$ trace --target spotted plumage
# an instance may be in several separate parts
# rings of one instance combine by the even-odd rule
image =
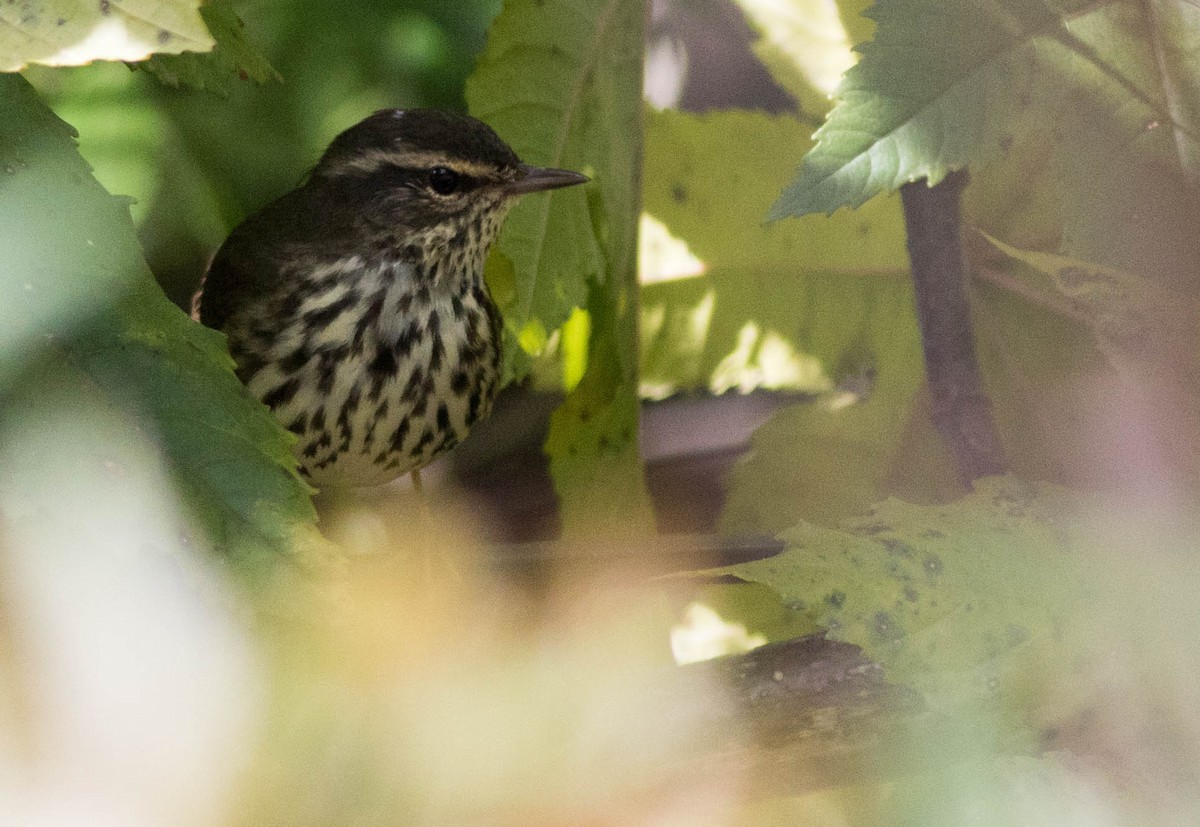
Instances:
[[[474,422],[488,415],[498,389],[502,356],[500,318],[482,277],[484,261],[508,208],[519,195],[584,182],[585,177],[567,171],[529,167],[485,124],[465,116],[422,110],[382,110],[341,134],[331,144],[306,182],[239,224],[214,258],[197,301],[200,321],[225,332],[241,379],[298,438],[296,450],[302,472],[317,486],[373,485],[419,468],[463,439]]]

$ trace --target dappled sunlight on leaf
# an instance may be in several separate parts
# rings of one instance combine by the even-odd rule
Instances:
[[[567,534],[601,530],[638,533],[648,530],[652,519],[637,448],[637,243],[642,126],[641,76],[643,63],[645,6],[636,0],[609,0],[598,4],[572,0],[510,0],[492,25],[486,46],[466,87],[471,113],[492,125],[526,162],[584,171],[593,182],[555,194],[527,197],[510,212],[496,247],[514,266],[517,301],[504,307],[506,329],[524,332],[532,325],[543,335],[526,337],[507,350],[505,377],[519,379],[530,371],[530,358],[581,306],[588,311],[590,323],[587,365],[562,406],[553,414],[545,444]]]
[[[574,389],[582,379],[586,371],[589,351],[589,342],[591,331],[591,317],[587,311],[581,308],[575,310],[561,329],[559,350],[562,367],[562,387],[568,393]]]
[[[18,71],[30,63],[58,66],[82,65],[97,60],[140,61],[157,52],[209,51],[215,43],[199,14],[199,0],[98,0],[92,3],[11,3],[0,5],[0,72]]]
[[[752,390],[761,385],[814,393],[826,390],[841,377],[844,348],[855,339],[873,300],[848,300],[847,296],[893,295],[885,284],[903,275],[906,265],[898,203],[881,199],[853,215],[766,227],[761,221],[774,195],[772,184],[781,160],[800,157],[808,144],[806,128],[796,118],[745,112],[712,113],[701,116],[672,112],[648,112],[645,208],[706,270],[687,279],[664,281],[653,278],[661,270],[690,272],[692,267],[666,268],[652,258],[645,266],[659,265],[643,275],[642,383],[658,397],[673,390],[726,389]]]
[[[837,3],[833,0],[736,0],[762,38],[755,45],[755,52],[770,70],[776,81],[799,101],[807,113],[814,115],[824,114],[844,72],[856,62],[856,56],[851,48],[851,39],[844,25]]]
[[[508,3],[490,30],[487,44],[467,85],[466,96],[471,113],[490,124],[527,163],[573,169],[589,175],[597,183],[522,199],[511,211],[496,246],[514,265],[518,300],[503,308],[508,329],[520,332],[531,319],[537,319],[548,333],[563,325],[574,308],[586,305],[589,283],[618,278],[607,270],[620,265],[624,253],[614,256],[611,245],[628,246],[632,255],[636,226],[619,226],[629,218],[621,211],[636,208],[633,188],[635,153],[630,151],[630,136],[639,134],[637,120],[640,109],[641,8],[635,15],[630,0],[607,0],[603,5],[574,0],[524,0]],[[508,372],[519,379],[529,372],[531,352],[522,346],[508,349]],[[596,236],[597,223],[610,226],[610,237],[603,243]],[[554,17],[553,37],[547,37],[546,14]]]
[[[639,279],[644,284],[667,281],[701,275],[707,270],[706,264],[694,255],[683,240],[672,235],[668,227],[647,212],[642,214],[639,232]]]
[[[755,322],[747,322],[738,333],[736,348],[716,365],[710,381],[710,390],[718,395],[732,389],[745,394],[755,389],[804,391],[810,393],[828,390],[831,384],[820,360],[810,355],[798,353],[783,337],[772,331],[762,332]]]

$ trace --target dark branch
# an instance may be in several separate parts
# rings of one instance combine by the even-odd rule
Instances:
[[[933,421],[955,458],[961,480],[966,485],[981,477],[1005,473],[1007,465],[984,388],[976,355],[967,289],[966,264],[961,242],[961,194],[968,178],[965,170],[952,173],[932,188],[923,180],[903,185],[901,191],[918,316],[932,401]]]
[[[742,655],[730,656],[681,668],[685,678],[700,678],[706,686],[715,682],[726,687],[730,703],[720,708],[723,719],[711,721],[715,741],[705,759],[752,781],[754,787],[765,794],[788,795],[858,782],[894,771],[882,765],[878,757],[899,749],[907,726],[926,708],[923,699],[914,690],[886,682],[882,667],[866,658],[858,647],[815,635],[791,641],[767,645]]]

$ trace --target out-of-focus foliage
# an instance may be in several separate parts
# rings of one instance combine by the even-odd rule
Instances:
[[[801,177],[775,209],[800,192],[819,195],[823,187],[863,187],[859,195],[788,210],[789,215],[853,205],[922,174],[937,180],[946,170],[972,161],[965,242],[978,280],[974,288],[977,344],[990,398],[1013,471],[1024,478],[1125,486],[1132,480],[1123,469],[1143,466],[1152,455],[1169,479],[1200,481],[1200,466],[1192,449],[1194,356],[1200,318],[1190,311],[1200,253],[1193,228],[1200,213],[1188,170],[1192,138],[1187,73],[1194,56],[1184,47],[1181,32],[1193,25],[1191,7],[1171,2],[1144,16],[1122,2],[1108,2],[1056,12],[1018,0],[987,7],[884,0],[869,11],[879,29],[838,93],[840,100],[803,163]],[[895,294],[870,306],[877,317],[907,331],[906,345],[888,346],[888,367],[873,354],[871,395],[830,415],[817,404],[784,410],[755,435],[751,456],[738,468],[723,522],[728,529],[785,528],[797,513],[829,524],[893,493],[925,502],[946,499],[957,490],[943,446],[931,424],[910,296]],[[840,287],[818,289],[833,305],[821,315],[840,319],[839,330],[856,329],[833,296]],[[796,294],[785,306],[802,307],[809,278],[779,281]],[[706,331],[695,313],[681,315],[678,329]],[[875,200],[834,219],[850,222],[875,205]],[[1069,287],[1045,276],[1069,266]],[[765,312],[762,304],[739,312],[747,323]],[[676,355],[686,366],[695,364],[694,345]],[[1155,444],[1181,446],[1166,451],[1131,436],[1143,432]],[[818,172],[845,154],[831,178]],[[939,49],[921,47],[936,31]],[[874,178],[899,163],[893,178]],[[1161,46],[1161,73],[1151,58]],[[998,83],[996,96],[980,90]]]
[[[1014,269],[1012,288],[1038,296],[1039,301],[1085,323],[1092,331],[1098,346],[1126,379],[1133,380],[1168,365],[1181,353],[1194,352],[1195,321],[1200,310],[1187,293],[1159,285],[1149,279],[1065,256],[1021,250],[988,237],[998,250],[1028,267]]]
[[[640,529],[649,525],[649,512],[637,449],[638,395],[637,372],[637,231],[640,199],[641,89],[645,10],[640,0],[609,0],[600,4],[574,0],[514,0],[498,16],[467,90],[472,113],[493,125],[527,162],[578,169],[594,177],[588,189],[576,188],[557,195],[528,198],[512,210],[493,255],[492,282],[500,274],[516,283],[503,307],[510,340],[521,346],[508,348],[516,376],[527,372],[529,359],[545,346],[548,333],[562,326],[576,307],[586,307],[591,320],[587,368],[552,420],[546,444],[567,530]]]
[[[0,290],[4,335],[0,365],[1,391],[10,395],[69,364],[73,376],[143,428],[157,435],[177,474],[181,491],[216,543],[255,568],[268,567],[279,554],[289,554],[298,533],[314,519],[306,488],[296,473],[289,439],[235,378],[220,335],[194,324],[162,295],[142,259],[125,203],[103,191],[76,150],[72,129],[47,110],[23,78],[0,76],[0,105],[11,115],[0,123]]]
[[[631,43],[635,43],[641,26],[630,28],[629,15],[616,1],[594,9],[590,3],[509,3],[492,28],[487,45],[466,88],[471,113],[492,125],[526,163],[586,171],[603,197],[596,207],[633,204],[635,154],[617,140],[636,139],[639,95],[629,95],[639,76],[640,47],[633,50],[639,57],[630,62]],[[492,280],[501,279],[511,373],[519,378],[529,371],[530,358],[543,351],[549,335],[566,321],[574,308],[585,305],[589,283],[601,284],[609,277],[584,188],[523,199],[510,213],[494,253]]]
[[[247,606],[207,549],[202,529],[175,496],[177,471],[165,463],[150,426],[113,401],[112,387],[103,387],[65,359],[41,359],[36,376],[5,393],[0,418],[0,564],[5,576],[0,605],[0,744],[5,772],[0,773],[0,820],[7,824],[174,824],[197,827],[228,823],[241,779],[252,763],[248,743],[258,728],[266,682],[259,651],[244,620]]]
[[[570,580],[540,612],[493,580],[469,553],[473,540],[438,522],[437,532],[422,539],[437,543],[440,562],[453,560],[459,575],[432,580],[386,561],[369,561],[351,571],[345,621],[300,638],[283,652],[262,761],[250,776],[247,824],[281,820],[290,824],[490,823],[495,824],[644,823],[648,815],[669,823],[718,826],[731,816],[742,774],[698,766],[691,760],[713,736],[710,725],[723,703],[720,689],[708,683],[680,684],[663,641],[669,621],[656,590],[638,587],[611,589],[594,580]],[[417,550],[412,527],[403,527],[389,553]]]
[[[54,66],[80,65],[96,60],[139,61],[155,53],[176,54],[185,51],[207,51],[213,48],[214,40],[201,17],[198,0],[99,0],[89,3],[56,1],[52,2],[8,2],[0,5],[0,73],[17,71],[32,63]]]

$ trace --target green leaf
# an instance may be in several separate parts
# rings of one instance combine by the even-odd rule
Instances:
[[[176,54],[185,51],[208,51],[215,43],[201,18],[198,0],[98,0],[89,4],[51,0],[47,2],[7,3],[0,5],[0,72],[15,72],[32,63],[59,66],[81,65],[97,60],[141,61],[154,53]]]
[[[121,63],[104,63],[73,72],[34,66],[22,73],[58,116],[73,126],[78,133],[79,148],[102,186],[114,195],[128,197],[135,224],[141,227],[163,175],[163,155],[171,151],[172,140],[171,125],[165,112],[139,92],[139,77]],[[185,163],[171,163],[169,175],[173,179],[190,179]],[[188,180],[193,202],[185,208],[196,209],[204,200]],[[222,237],[210,239],[218,244]],[[219,230],[223,233],[228,230],[222,225]]]
[[[619,294],[610,284],[595,288],[589,305],[591,322],[587,370],[561,406],[553,413],[545,446],[560,504],[564,530],[568,535],[587,536],[641,533],[653,528],[650,498],[644,484],[638,441],[639,404],[634,347],[635,293],[627,276]]]
[[[209,54],[156,55],[137,67],[152,74],[165,84],[175,87],[183,86],[227,96],[232,92],[238,82],[253,81],[261,83],[282,81],[282,77],[244,35],[244,23],[227,0],[208,0],[199,10],[215,41],[215,46]]]
[[[1029,124],[1054,122],[1077,106],[1100,125],[1118,124],[1126,142],[1138,140],[1137,152],[1169,157],[1184,174],[1195,181],[1200,126],[1194,104],[1200,56],[1192,46],[1200,29],[1200,9],[1177,0],[1145,5],[1122,0],[1093,3],[1074,0],[1053,7],[1039,0],[946,4],[933,0],[880,0],[869,13],[878,23],[875,40],[862,47],[862,61],[848,72],[839,93],[840,101],[818,133],[818,143],[769,215],[772,219],[859,205],[874,195],[923,177],[936,184],[948,171],[992,157]],[[1149,124],[1161,125],[1167,141],[1141,140]]]
[[[509,347],[510,371],[519,377],[528,371],[530,351],[536,352],[582,306],[592,322],[583,377],[552,418],[546,446],[567,532],[644,531],[652,525],[637,447],[637,234],[639,213],[642,133],[641,74],[644,43],[644,3],[634,0],[509,0],[490,30],[485,50],[468,84],[467,97],[472,113],[490,123],[528,162],[576,169],[591,175],[593,183],[550,196],[526,197],[508,217],[493,261],[513,268],[513,277],[515,301],[502,307],[510,339],[529,345],[529,351]]]
[[[634,74],[633,45],[642,25],[630,11],[631,0],[605,0],[601,4],[574,0],[509,0],[492,26],[475,72],[467,81],[466,96],[471,113],[492,125],[527,163],[575,169],[593,177],[592,192],[598,191],[602,209],[620,216],[635,197],[637,154],[627,137],[639,134],[640,108],[627,98],[627,87]],[[597,239],[586,188],[577,187],[546,195],[527,196],[510,212],[496,248],[491,269],[511,266],[515,271],[515,291],[510,302],[501,305],[507,330],[509,372],[519,378],[529,372],[530,358],[546,340],[530,340],[532,353],[520,347],[520,334],[534,318],[546,332],[557,330],[587,298],[588,282],[606,280],[609,269],[622,267],[625,262],[608,260]]]
[[[960,492],[950,457],[930,423],[920,336],[913,313],[911,285],[904,279],[857,279],[837,278],[810,278],[811,293],[803,318],[814,319],[811,340],[836,379],[837,387],[811,402],[780,410],[754,434],[748,454],[735,466],[721,522],[724,531],[780,531],[802,518],[830,526],[862,511],[882,497],[894,494],[922,502],[937,502]]]
[[[0,263],[0,392],[12,384],[45,343],[65,336],[93,311],[125,293],[145,270],[136,247],[104,244],[106,224],[121,222],[125,208],[97,186],[90,176],[90,171],[75,150],[75,131],[45,108],[19,76],[0,76],[0,96],[5,114],[0,126]]]
[[[644,212],[687,249],[689,258],[682,269],[665,254],[654,252],[652,236],[643,242],[642,380],[644,392],[656,397],[691,389],[750,391],[760,387],[811,392],[829,391],[853,367],[841,364],[847,349],[861,341],[868,314],[876,311],[876,301],[909,302],[907,291],[894,291],[907,269],[902,220],[896,199],[879,199],[858,211],[829,219],[815,216],[784,225],[764,225],[759,219],[774,197],[774,176],[779,164],[800,159],[808,145],[806,126],[796,117],[747,112],[726,112],[695,115],[669,111],[647,113]]]
[[[709,571],[772,587],[794,609],[804,612],[835,639],[853,643],[886,668],[890,679],[919,689],[934,706],[965,704],[986,708],[1019,704],[1023,685],[1040,681],[1038,670],[1061,659],[1065,627],[1084,602],[1079,550],[1068,524],[1077,506],[1061,489],[1023,484],[1008,477],[977,481],[975,492],[952,504],[929,508],[892,499],[877,505],[869,515],[836,530],[803,523],[783,534],[789,548],[777,557]]]
[[[71,128],[46,110],[23,78],[0,77],[0,103],[9,115],[0,124],[0,337],[0,394],[19,381],[37,383],[39,375],[65,360],[84,374],[110,404],[121,410],[157,442],[175,472],[183,497],[202,519],[209,533],[228,553],[255,568],[268,568],[271,561],[294,550],[294,540],[311,532],[314,515],[305,486],[295,470],[290,438],[236,380],[221,335],[195,324],[165,298],[145,266],[125,203],[103,191],[78,153]]]
[[[854,212],[767,226],[758,220],[774,196],[772,179],[780,160],[799,159],[809,143],[801,120],[740,111],[697,115],[652,111],[647,117],[645,212],[685,245],[699,276],[679,277],[665,256],[643,252],[642,375],[643,393],[657,398],[680,390],[781,389],[819,395],[817,400],[781,411],[755,435],[749,456],[736,467],[721,525],[728,530],[782,530],[801,517],[831,522],[857,512],[894,489],[924,500],[956,490],[937,439],[921,430],[917,407],[924,374],[905,251],[902,219],[896,199],[879,199]]]

